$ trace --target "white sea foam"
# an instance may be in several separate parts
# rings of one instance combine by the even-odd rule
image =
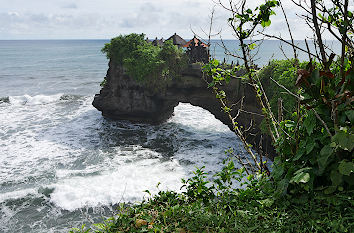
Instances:
[[[35,105],[52,103],[53,102],[58,101],[63,94],[58,94],[54,95],[38,95],[32,96],[28,95],[18,96],[10,96],[9,99],[11,104],[16,105]]]
[[[55,189],[51,196],[51,201],[63,209],[72,210],[86,206],[90,206],[107,205],[122,202],[132,202],[142,200],[144,193],[143,191],[148,189],[153,193],[157,193],[156,185],[161,182],[160,189],[178,190],[181,186],[180,179],[185,177],[187,172],[175,160],[162,162],[157,159],[147,159],[135,162],[123,164],[117,168],[97,175],[80,177],[73,177],[64,179],[53,185]]]
[[[33,188],[28,188],[30,189],[24,189],[12,191],[10,192],[0,193],[0,203],[1,203],[7,200],[23,198],[29,195],[33,195],[37,194],[37,190]]]
[[[183,103],[179,103],[179,105],[175,107],[174,116],[170,121],[176,123],[180,124],[189,129],[193,128],[200,131],[205,131],[215,133],[219,132],[228,134],[232,133],[227,126],[215,118],[211,113],[206,110],[199,107],[192,106],[191,104]]]

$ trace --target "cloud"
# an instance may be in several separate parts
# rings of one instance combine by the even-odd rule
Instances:
[[[193,36],[190,27],[200,35],[204,35],[201,28],[208,32],[210,13],[215,1],[209,0],[180,0],[176,1],[164,0],[107,0],[103,1],[71,0],[52,0],[48,1],[40,0],[35,1],[17,0],[0,0],[0,5],[4,6],[0,10],[0,39],[13,39],[60,38],[108,38],[117,34],[125,34],[133,32],[144,33],[151,37],[167,37],[176,32],[183,37]],[[301,12],[290,0],[282,0],[295,38],[302,39],[309,35],[306,24],[295,15]],[[230,16],[230,12],[226,12],[222,7],[217,7],[214,19],[214,32],[222,29],[222,36],[226,39],[233,38],[232,31],[228,26],[227,20]],[[288,35],[286,25],[281,10],[277,9],[277,16],[272,16],[272,26],[266,29],[270,33]],[[250,8],[264,2],[262,0],[249,0]],[[227,4],[229,0],[221,0]]]
[[[96,39],[102,33],[101,29],[106,25],[112,24],[103,18],[91,13],[83,13],[78,15],[66,13],[60,13],[54,14],[50,13],[46,14],[40,13],[24,13],[20,14],[0,13],[0,20],[2,23],[0,30],[1,39],[11,39],[11,37],[15,39],[40,39],[47,38],[51,39],[62,38],[85,38],[86,33],[92,31],[92,36],[96,35]]]
[[[45,24],[49,22],[50,22],[50,17],[47,16],[43,14],[28,14],[27,16],[26,14],[26,19],[30,21],[28,22],[32,22],[40,24]]]
[[[167,25],[169,25],[172,27],[180,29],[182,28],[187,29],[191,28],[189,27],[191,26],[199,26],[204,23],[207,23],[207,21],[204,21],[205,17],[201,17],[198,15],[185,15],[182,13],[178,11],[173,11],[175,12],[170,12],[168,15]]]
[[[143,3],[145,4],[141,5],[139,9],[130,16],[126,17],[121,20],[120,26],[124,28],[132,28],[147,27],[153,25],[158,26],[161,22],[161,16],[163,13],[163,9],[156,7],[154,4],[150,3]]]
[[[66,9],[78,9],[78,6],[74,3],[70,3],[65,5],[61,8]]]
[[[18,17],[20,14],[17,12],[8,12],[8,15],[11,16]]]

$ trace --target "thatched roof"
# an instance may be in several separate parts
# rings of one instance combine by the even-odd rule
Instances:
[[[173,44],[181,47],[185,45],[186,43],[186,41],[178,35],[175,33],[175,34],[171,36],[171,37],[166,40],[168,40],[172,39],[173,40]]]
[[[194,37],[194,38],[186,43],[183,47],[190,47],[193,42],[195,47],[199,46],[199,41],[201,45],[202,46],[206,48],[209,47],[208,45],[202,42],[195,36]]]
[[[155,40],[152,41],[152,44],[155,46],[162,46],[164,42],[163,38],[159,39],[158,40],[156,36]]]

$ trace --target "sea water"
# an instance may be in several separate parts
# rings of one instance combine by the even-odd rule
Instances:
[[[0,232],[66,232],[72,227],[80,227],[83,223],[100,222],[102,218],[112,216],[118,203],[123,202],[136,203],[144,198],[144,189],[155,193],[162,189],[180,191],[181,179],[192,175],[195,168],[205,166],[205,170],[211,175],[222,168],[222,162],[227,156],[223,151],[232,146],[239,154],[243,154],[241,142],[230,130],[207,111],[183,102],[176,107],[174,116],[166,122],[159,125],[135,124],[125,121],[113,121],[105,118],[92,106],[93,96],[101,90],[99,85],[106,73],[108,61],[100,50],[108,40],[50,40],[48,41],[0,41]],[[269,41],[260,54],[258,64],[263,65],[271,58],[281,58],[278,49],[278,42]],[[222,48],[216,46],[212,53],[215,57],[222,60],[225,56]],[[226,41],[230,49],[237,52],[238,48],[236,41]],[[291,56],[291,47],[285,51]]]

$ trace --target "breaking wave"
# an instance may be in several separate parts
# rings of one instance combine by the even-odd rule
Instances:
[[[0,104],[7,103],[7,104],[16,105],[36,105],[47,104],[60,101],[74,101],[84,97],[79,95],[60,94],[56,94],[54,95],[36,95],[30,96],[32,95],[12,96],[0,97]]]

